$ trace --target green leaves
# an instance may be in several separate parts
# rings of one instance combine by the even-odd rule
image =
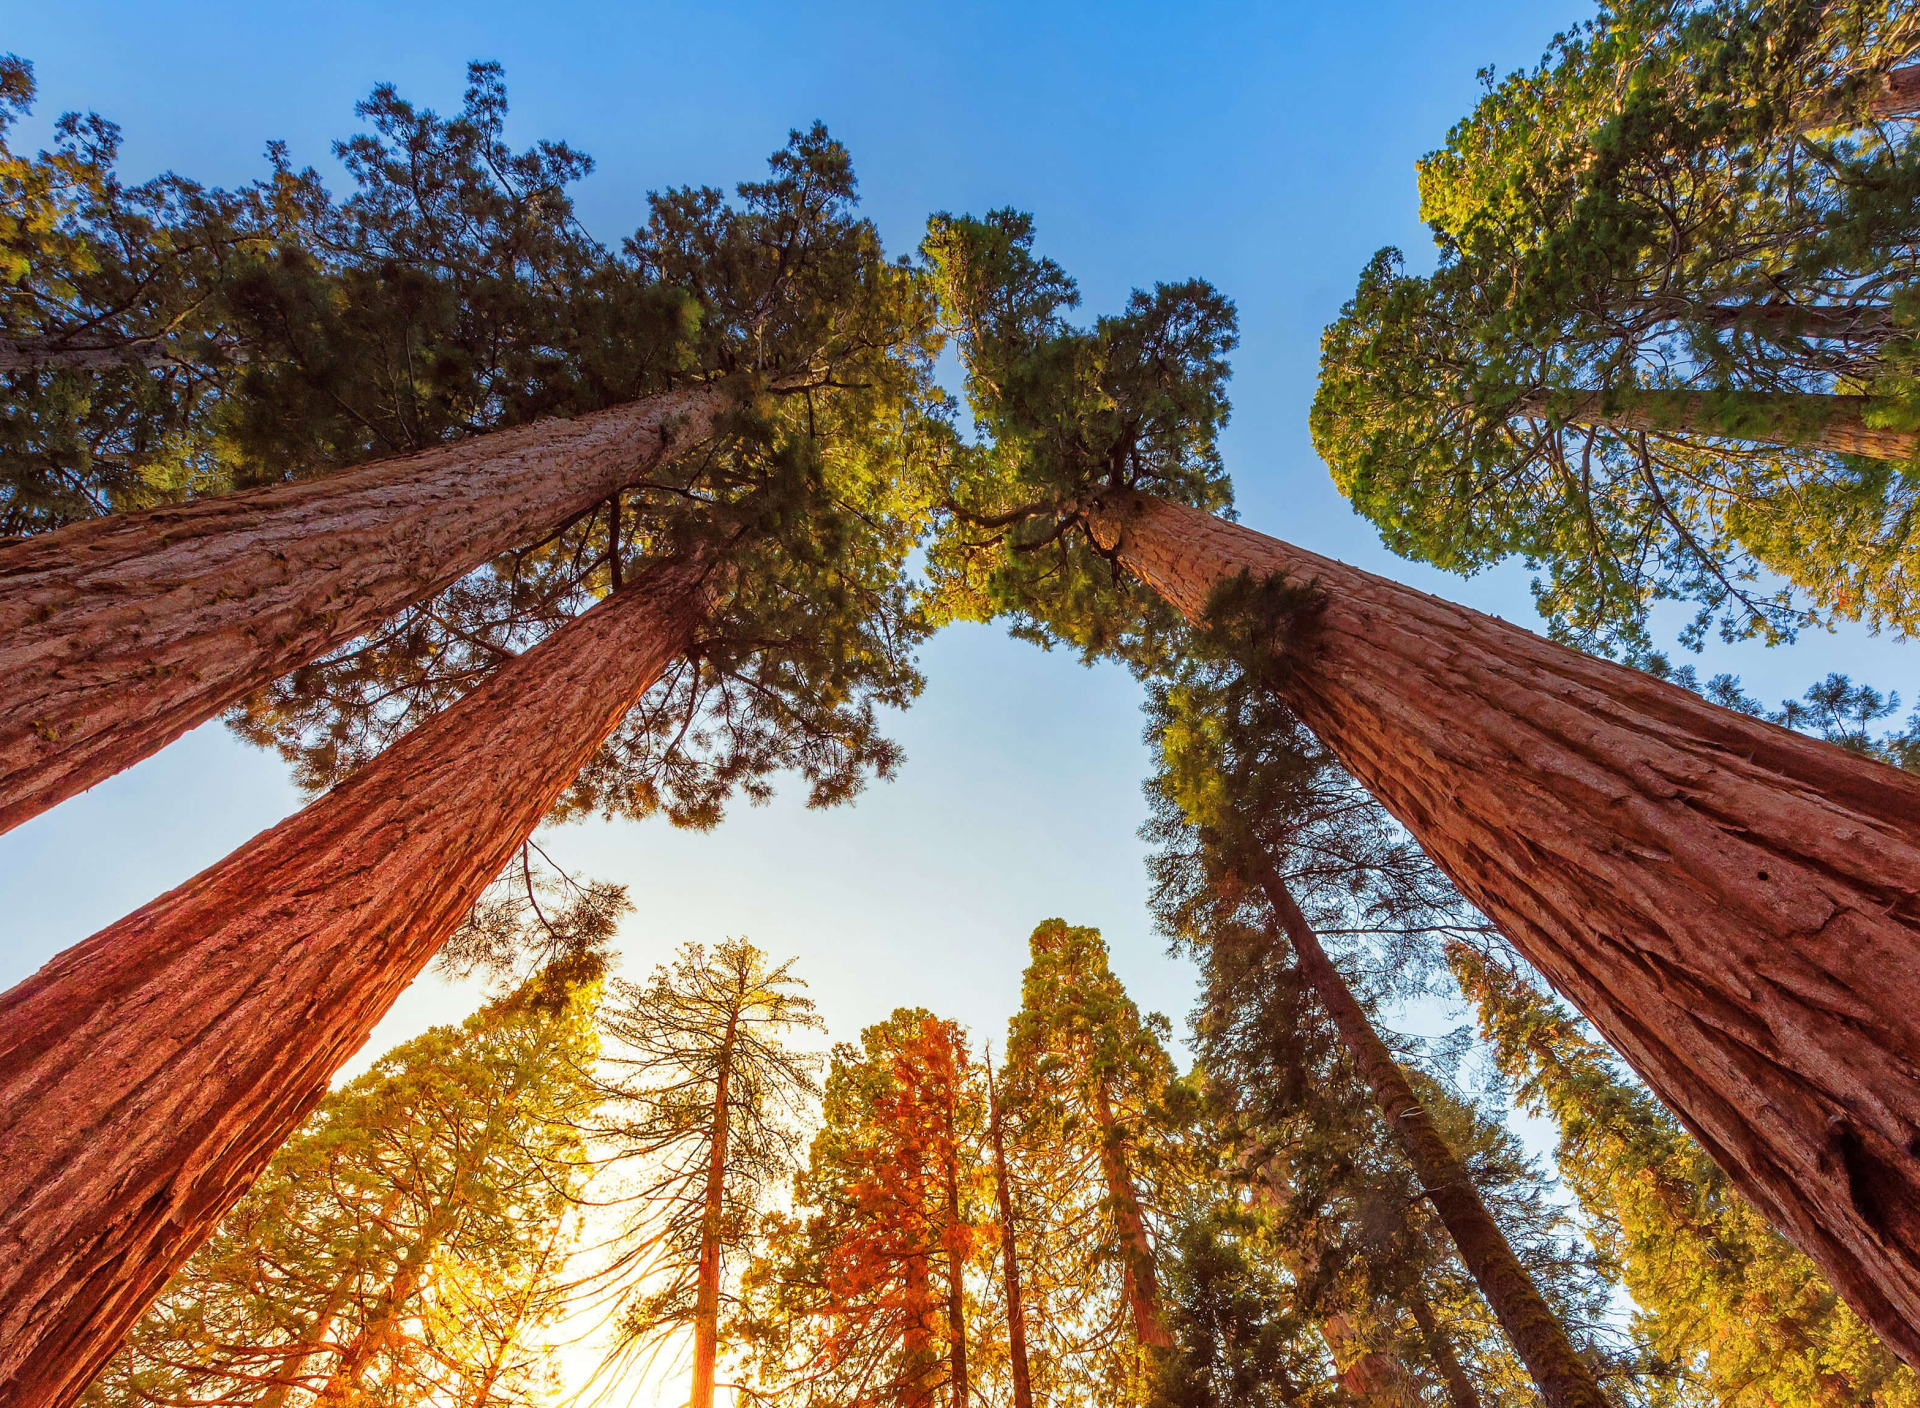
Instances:
[[[1907,453],[1822,434],[1843,396],[1868,393],[1867,425],[1904,426],[1905,305],[1916,271],[1916,155],[1908,127],[1874,120],[1869,96],[1920,37],[1898,7],[1744,0],[1676,7],[1628,2],[1556,41],[1539,69],[1502,79],[1420,166],[1421,210],[1433,227],[1440,264],[1429,277],[1408,277],[1384,250],[1326,337],[1311,430],[1340,487],[1394,550],[1464,574],[1514,555],[1543,572],[1535,594],[1555,633],[1583,647],[1646,657],[1648,613],[1662,600],[1690,600],[1698,612],[1681,639],[1695,644],[1707,630],[1780,642],[1805,625],[1844,617],[1912,629],[1912,487],[1904,468],[1876,470],[1855,455]]]
[[[953,450],[928,565],[938,601],[947,615],[979,619],[1007,615],[1016,633],[1044,644],[1067,642],[1089,656],[1113,653],[1141,668],[1164,653],[1175,617],[1147,591],[1121,579],[1116,567],[1083,529],[1082,499],[1096,490],[1126,488],[1213,510],[1226,510],[1232,498],[1215,442],[1229,411],[1224,387],[1237,324],[1231,302],[1200,280],[1135,291],[1124,311],[1078,329],[1064,318],[1079,299],[1071,279],[1052,261],[1034,256],[1032,218],[1008,209],[984,217],[934,216],[923,249],[939,296],[942,321],[957,339],[967,371],[967,398],[980,440]]]

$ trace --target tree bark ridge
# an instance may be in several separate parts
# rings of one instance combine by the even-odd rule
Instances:
[[[244,1192],[405,987],[433,955],[618,721],[689,645],[707,612],[715,559],[705,552],[664,561],[511,663],[470,695],[405,737],[334,790],[188,882],[52,960],[0,1002],[0,1285],[0,1404],[58,1408],[77,1397],[165,1281]]]
[[[727,393],[710,384],[566,420],[549,419],[304,481],[84,522],[0,548],[0,833],[131,765],[285,673],[324,655],[487,562],[587,510],[686,447],[708,438]]]
[[[1194,510],[1138,495],[1111,494],[1085,509],[1097,540],[1191,620],[1202,616],[1213,584],[1242,570],[1318,584],[1326,602],[1282,689],[1291,707],[1554,987],[1592,1021],[1763,1213],[1813,1259],[1858,1313],[1909,1363],[1920,1363],[1920,950],[1920,777],[1714,705],[1678,687]]]

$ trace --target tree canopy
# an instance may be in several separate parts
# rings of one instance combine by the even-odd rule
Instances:
[[[1406,273],[1397,250],[1381,251],[1325,339],[1312,433],[1339,486],[1394,550],[1464,574],[1516,555],[1541,572],[1535,596],[1554,630],[1583,647],[1647,654],[1649,612],[1663,599],[1692,603],[1689,645],[1715,627],[1730,639],[1788,640],[1804,624],[1853,618],[1907,633],[1914,628],[1910,379],[1916,161],[1910,126],[1887,102],[1888,76],[1920,40],[1906,6],[1765,0],[1679,6],[1626,0],[1559,38],[1537,69],[1501,78],[1420,167],[1421,213],[1434,232],[1439,264],[1429,276]]]

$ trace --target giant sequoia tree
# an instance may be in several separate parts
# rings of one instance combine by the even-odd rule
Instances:
[[[86,1399],[105,1408],[175,1405],[401,1402],[468,1408],[539,1393],[554,1371],[547,1330],[567,1309],[575,1205],[591,1167],[579,1130],[600,1098],[591,1078],[596,1046],[593,985],[575,987],[552,975],[488,1005],[458,1028],[436,1028],[381,1057],[370,1072],[328,1097],[140,1323]]]
[[[1524,1109],[1555,1119],[1562,1135],[1556,1159],[1605,1256],[1616,1265],[1637,1309],[1634,1327],[1656,1356],[1679,1372],[1675,1401],[1717,1404],[1908,1404],[1920,1397],[1914,1374],[1883,1348],[1831,1290],[1805,1256],[1795,1251],[1740,1198],[1699,1148],[1610,1058],[1610,1054],[1503,956],[1459,940],[1448,946],[1449,961]]]
[[[969,393],[986,442],[957,460],[945,534],[933,557],[960,609],[1007,612],[1030,633],[1153,660],[1172,608],[1199,620],[1217,584],[1245,571],[1315,589],[1322,603],[1295,635],[1272,642],[1290,666],[1274,687],[1333,754],[1411,832],[1464,894],[1598,1027],[1762,1211],[1808,1253],[1860,1314],[1904,1357],[1920,1359],[1920,1177],[1906,1149],[1920,1120],[1915,993],[1905,981],[1920,935],[1910,879],[1920,861],[1920,779],[1717,706],[1686,691],[1214,517],[1227,496],[1211,437],[1223,417],[1228,311],[1203,285],[1164,286],[1087,330],[1066,322],[1073,285],[1055,265],[1033,258],[1027,220],[1004,212],[984,221],[939,219],[927,241],[968,366]]]
[[[292,750],[326,797],[206,873],[60,958],[5,997],[7,1040],[0,1064],[10,1134],[0,1160],[21,1196],[11,1203],[3,1366],[50,1403],[74,1393],[168,1272],[208,1232],[379,1017],[548,813],[671,811],[678,820],[709,825],[735,789],[765,796],[770,770],[795,767],[821,805],[847,797],[897,758],[874,713],[918,691],[910,653],[925,628],[899,573],[913,536],[919,400],[925,371],[913,279],[883,259],[870,226],[854,217],[846,154],[816,129],[775,158],[773,177],[730,203],[710,191],[663,197],[642,245],[715,312],[705,335],[718,362],[738,348],[783,348],[857,380],[741,407],[724,442],[678,478],[499,562],[400,630],[319,665],[258,705],[248,726]],[[479,490],[438,503],[456,516],[491,501]],[[648,445],[630,442],[603,462],[627,463]],[[391,537],[370,556],[393,565]],[[184,1047],[156,1034],[193,1029]],[[503,433],[545,443],[539,427]]]
[[[1434,1208],[1549,1405],[1602,1407],[1606,1402],[1596,1378],[1478,1191],[1465,1163],[1376,1029],[1364,1005],[1328,953],[1295,891],[1315,902],[1314,889],[1334,892],[1320,907],[1344,920],[1358,913],[1407,937],[1471,923],[1445,885],[1400,851],[1383,814],[1326,778],[1336,770],[1260,677],[1230,666],[1215,672],[1191,670],[1181,690],[1168,693],[1163,732],[1165,762],[1155,787],[1171,803],[1158,818],[1171,847],[1162,861],[1160,905],[1190,942],[1245,929],[1291,945],[1301,975],[1327,1016]],[[1244,647],[1258,671],[1278,613],[1310,607],[1310,599],[1253,590],[1229,605],[1224,592],[1202,640],[1227,654]]]
[[[1338,484],[1396,550],[1463,573],[1515,554],[1546,570],[1536,590],[1546,617],[1573,642],[1646,652],[1648,608],[1663,597],[1697,604],[1690,640],[1717,622],[1725,633],[1780,639],[1804,622],[1846,617],[1911,631],[1916,615],[1912,292],[1920,232],[1913,219],[1920,159],[1911,130],[1913,69],[1893,69],[1920,47],[1920,26],[1904,4],[1750,0],[1678,5],[1625,0],[1556,42],[1539,69],[1502,80],[1420,167],[1422,210],[1439,244],[1439,268],[1426,278],[1405,275],[1393,250],[1377,257],[1325,341],[1312,432]]]
[[[825,1090],[823,1121],[794,1185],[795,1216],[776,1220],[769,1248],[749,1277],[755,1302],[751,1334],[759,1383],[783,1402],[812,1405],[875,1401],[930,1408],[944,1395],[958,1408],[970,1398],[967,1272],[980,1249],[974,1200],[978,1176],[979,1096],[960,1027],[920,1009],[901,1009],[834,1049]]]
[[[768,484],[767,427],[899,439],[927,326],[914,280],[884,260],[871,226],[852,214],[854,183],[845,153],[816,126],[775,155],[768,181],[743,184],[735,202],[710,189],[667,191],[618,257],[586,238],[573,221],[564,188],[588,163],[553,143],[516,155],[499,140],[505,105],[496,68],[477,65],[464,112],[444,122],[382,90],[363,108],[376,130],[341,147],[359,189],[336,204],[309,173],[279,172],[274,190],[300,217],[277,250],[224,285],[225,331],[245,344],[248,362],[220,410],[223,481],[275,485],[156,512],[110,517],[0,549],[0,606],[7,686],[0,694],[0,826],[12,825],[126,766],[296,668],[325,661],[254,704],[249,729],[280,740],[324,714],[338,731],[341,700],[430,711],[574,612],[686,520],[725,512]],[[725,445],[699,455],[719,420]]]
[[[1021,1107],[1027,1138],[1073,1152],[1085,1162],[1084,1186],[1098,1189],[1099,1223],[1079,1227],[1080,1254],[1088,1259],[1083,1279],[1094,1280],[1102,1263],[1118,1271],[1119,1307],[1132,1343],[1146,1353],[1170,1346],[1160,1299],[1154,1226],[1157,1212],[1151,1159],[1156,1141],[1156,1114],[1176,1073],[1161,1043],[1163,1019],[1144,1018],[1110,969],[1100,932],[1050,919],[1030,935],[1031,961],[1022,979],[1022,1003],[1009,1028],[1007,1080],[1009,1097]],[[1063,1200],[1050,1211],[1053,1217],[1072,1214],[1073,1203]]]

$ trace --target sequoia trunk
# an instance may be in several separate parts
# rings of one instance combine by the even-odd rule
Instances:
[[[0,1404],[63,1405],[75,1399],[172,1272],[234,1204],[412,978],[420,971],[618,721],[690,642],[707,611],[711,559],[703,554],[665,561],[506,666],[464,699],[408,735],[337,788],[190,881],[55,959],[0,999],[0,1310]]]
[[[1292,708],[1524,954],[1605,1035],[1763,1213],[1819,1264],[1834,1286],[1899,1355],[1920,1364],[1920,812],[1920,779],[1839,748],[1710,704],[1686,690],[1191,509],[1139,496],[1115,497],[1088,507],[1096,536],[1119,547],[1120,561],[1192,619],[1203,614],[1213,584],[1242,571],[1317,583],[1326,600],[1282,687]]]
[[[1575,391],[1530,394],[1516,403],[1514,414],[1535,419],[1557,418],[1569,423],[1632,431],[1659,432],[1731,439],[1903,462],[1911,460],[1920,449],[1920,432],[1879,428],[1868,425],[1865,417],[1874,400],[1866,396],[1760,392],[1697,393],[1680,390],[1638,390],[1618,393]]]
[[[1095,1089],[1094,1115],[1100,1139],[1099,1157],[1121,1249],[1123,1296],[1129,1308],[1139,1344],[1155,1350],[1169,1348],[1173,1342],[1160,1316],[1157,1275],[1152,1249],[1137,1193],[1120,1144],[1115,1114],[1104,1085]]]
[[[1869,102],[1869,112],[1874,118],[1887,119],[1910,116],[1920,113],[1920,63],[1894,69],[1885,74],[1880,87]]]
[[[1353,1314],[1337,1308],[1321,1315],[1318,1323],[1342,1387],[1364,1408],[1420,1408],[1420,1390],[1397,1355],[1372,1347]],[[1281,1244],[1281,1260],[1297,1284],[1313,1284],[1321,1273],[1322,1247],[1290,1238]],[[1255,1188],[1257,1197],[1280,1214],[1293,1202],[1294,1189],[1275,1155],[1266,1160]]]
[[[729,1137],[729,1091],[739,1014],[737,1007],[729,1016],[718,1067],[703,1212],[694,1315],[694,1350],[693,1383],[689,1408],[712,1408],[717,1371],[718,1321],[721,1264],[721,1236]]]
[[[707,385],[568,420],[545,420],[311,480],[90,521],[0,548],[0,831],[4,831],[142,759],[284,673],[327,653],[498,555],[548,534],[642,476],[671,454],[708,437],[725,393]]]
[[[988,1065],[989,1122],[993,1149],[997,1205],[1000,1217],[1004,1284],[1007,1303],[1010,1369],[1015,1408],[1034,1408],[1026,1342],[1024,1304],[1019,1273],[1012,1195],[1006,1157],[1003,1126],[990,1059]]]
[[[1263,865],[1260,882],[1296,953],[1301,970],[1333,1022],[1359,1073],[1372,1091],[1388,1127],[1406,1155],[1422,1188],[1549,1408],[1609,1408],[1598,1384],[1481,1198],[1467,1170],[1435,1124],[1347,984],[1332,963],[1281,877],[1268,865]]]

